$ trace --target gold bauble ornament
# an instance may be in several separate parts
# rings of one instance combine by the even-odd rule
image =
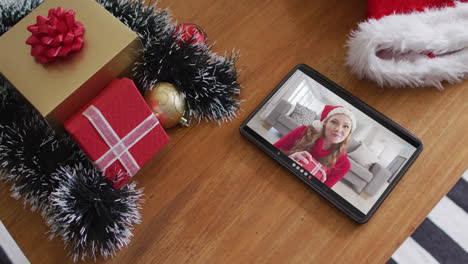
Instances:
[[[164,128],[168,128],[172,127],[176,125],[180,122],[183,123],[186,121],[183,117],[185,108],[185,101],[182,95],[174,85],[165,82],[161,82],[154,85],[151,89],[146,92],[144,96],[145,100]]]

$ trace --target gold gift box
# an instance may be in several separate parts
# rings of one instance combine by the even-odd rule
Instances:
[[[128,76],[134,63],[141,55],[142,45],[138,36],[94,0],[47,0],[0,37],[0,72],[49,122],[55,128],[60,127],[65,120],[96,96],[110,81],[117,77]],[[75,53],[71,53],[66,57],[44,65],[39,63],[31,54],[31,46],[24,43],[31,34],[26,27],[36,23],[36,17],[40,15],[47,16],[49,9],[60,7],[67,10],[74,9],[76,13],[75,20],[82,22],[85,28],[83,49]]]

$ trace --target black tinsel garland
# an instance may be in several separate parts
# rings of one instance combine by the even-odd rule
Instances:
[[[112,256],[130,241],[132,225],[139,223],[139,203],[143,192],[136,189],[135,183],[127,184],[117,191],[112,187],[78,148],[68,135],[57,135],[47,127],[45,121],[35,109],[0,74],[0,180],[11,183],[12,197],[23,198],[25,203],[33,210],[39,209],[49,225],[53,236],[61,236],[65,243],[71,245],[73,259],[95,257],[99,254],[105,257]],[[231,120],[238,113],[240,101],[238,98],[240,85],[237,81],[238,72],[235,66],[237,54],[233,53],[229,56],[219,56],[211,52],[212,46],[191,46],[191,41],[175,44],[174,24],[172,24],[168,10],[162,10],[153,5],[146,6],[143,0],[95,0],[141,37],[144,48],[143,60],[134,66],[134,80],[142,93],[158,82],[171,82],[180,90],[186,101],[192,117],[202,120],[222,122]],[[40,4],[44,0],[0,0],[0,36]]]
[[[126,0],[122,1],[110,0],[95,0],[122,22],[136,33],[137,33],[142,40],[143,44],[150,42],[156,39],[161,39],[167,37],[170,31],[174,26],[170,24],[171,19],[169,14],[169,10],[165,9],[162,10],[157,8],[149,2],[149,5],[145,5],[145,1]]]
[[[0,100],[0,125],[0,180],[11,183],[11,196],[17,199],[23,198],[25,206],[29,205],[33,212],[38,209],[50,227],[51,237],[60,236],[72,249],[71,254],[74,261],[80,258],[84,260],[88,256],[95,257],[99,254],[105,257],[114,256],[117,251],[128,244],[132,235],[131,231],[134,225],[140,222],[140,208],[142,189],[136,189],[136,183],[128,184],[117,190],[112,187],[113,183],[108,181],[87,158],[68,134],[58,135],[47,125],[45,121],[5,79],[0,76]]]
[[[0,124],[7,125],[22,120],[31,116],[36,112],[32,106],[27,101],[13,86],[0,75]]]
[[[142,62],[137,62],[133,71],[134,80],[142,93],[149,89],[158,82],[169,82],[175,85],[186,100],[186,111],[190,112],[189,119],[195,117],[199,122],[203,120],[221,122],[227,122],[237,115],[241,101],[237,98],[240,94],[240,85],[237,80],[238,72],[235,66],[238,56],[234,52],[228,57],[219,56],[211,51],[212,46],[191,45],[193,41],[176,44],[175,24],[171,24],[169,11],[158,9],[154,6],[144,6],[144,1],[132,0],[117,1],[113,0],[96,0],[111,13],[140,36],[144,47],[144,53]]]
[[[157,40],[146,46],[143,61],[137,62],[134,71],[135,75],[135,79],[143,93],[155,84],[159,82],[169,82],[176,86],[184,96],[191,114],[200,121],[204,119],[219,121],[229,121],[234,117],[239,109],[240,100],[235,98],[240,93],[235,66],[236,55],[234,53],[228,58],[217,56],[210,51],[210,47],[205,47],[193,44],[189,41],[182,43],[176,43],[177,35],[171,33],[169,36],[163,39]]]
[[[77,164],[73,168],[63,167],[54,174],[54,179],[59,182],[59,186],[53,191],[49,198],[51,205],[47,213],[47,222],[51,229],[52,237],[59,236],[68,244],[72,246],[72,256],[74,261],[80,258],[84,260],[88,256],[95,258],[99,254],[106,258],[114,256],[116,251],[127,245],[130,241],[132,225],[140,223],[141,214],[139,213],[142,193],[142,189],[137,189],[134,182],[126,185],[117,190],[112,187],[113,183],[106,180],[99,171],[92,167]]]
[[[20,20],[29,13],[36,8],[39,4],[43,2],[43,0],[17,0],[13,1],[0,1],[0,36],[8,30]]]
[[[0,125],[1,132],[0,143],[0,163],[3,169],[9,173],[2,173],[1,179],[12,183],[12,196],[18,199],[22,197],[25,201],[25,205],[29,204],[34,212],[38,207],[42,210],[47,210],[49,203],[48,198],[50,194],[58,185],[58,181],[51,176],[60,166],[71,164],[80,159],[80,151],[67,136],[57,137],[45,122],[37,120],[37,116],[32,116],[19,122],[8,125]],[[81,155],[81,159],[85,158]]]

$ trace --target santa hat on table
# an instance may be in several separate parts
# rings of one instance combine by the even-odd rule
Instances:
[[[359,28],[351,33],[348,43],[349,49],[346,63],[351,66],[352,72],[356,74],[361,78],[365,77],[373,80],[382,86],[386,85],[399,87],[406,86],[434,86],[442,89],[441,81],[458,82],[468,76],[468,0],[460,1],[436,0],[368,0],[367,7],[367,20],[359,24]]]
[[[342,106],[336,106],[326,105],[323,110],[321,116],[320,120],[313,120],[312,125],[316,130],[320,130],[323,126],[324,121],[329,117],[330,117],[337,114],[343,114],[347,116],[351,121],[352,122],[352,126],[351,131],[354,131],[356,128],[356,120],[354,115],[349,109],[345,108]]]

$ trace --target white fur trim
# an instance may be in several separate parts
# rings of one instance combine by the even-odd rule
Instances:
[[[352,125],[352,131],[355,131],[356,127],[356,120],[354,114],[349,110],[343,107],[338,107],[336,108],[335,108],[328,113],[327,117],[330,117],[337,114],[343,114],[347,116],[351,119]]]
[[[347,44],[349,48],[346,63],[351,67],[351,71],[362,78],[366,77],[375,81],[382,86],[386,85],[398,87],[409,86],[433,86],[443,89],[441,82],[446,81],[452,83],[460,81],[468,76],[468,3],[455,2],[455,7],[448,7],[440,9],[433,9],[407,14],[395,14],[383,17],[379,20],[373,19],[360,23],[358,30],[352,31]],[[383,59],[376,54],[383,50],[390,50],[400,55],[415,54],[408,60]],[[434,53],[435,59],[423,54],[429,52]]]
[[[318,131],[322,129],[323,125],[323,123],[319,120],[314,120],[311,125]]]

